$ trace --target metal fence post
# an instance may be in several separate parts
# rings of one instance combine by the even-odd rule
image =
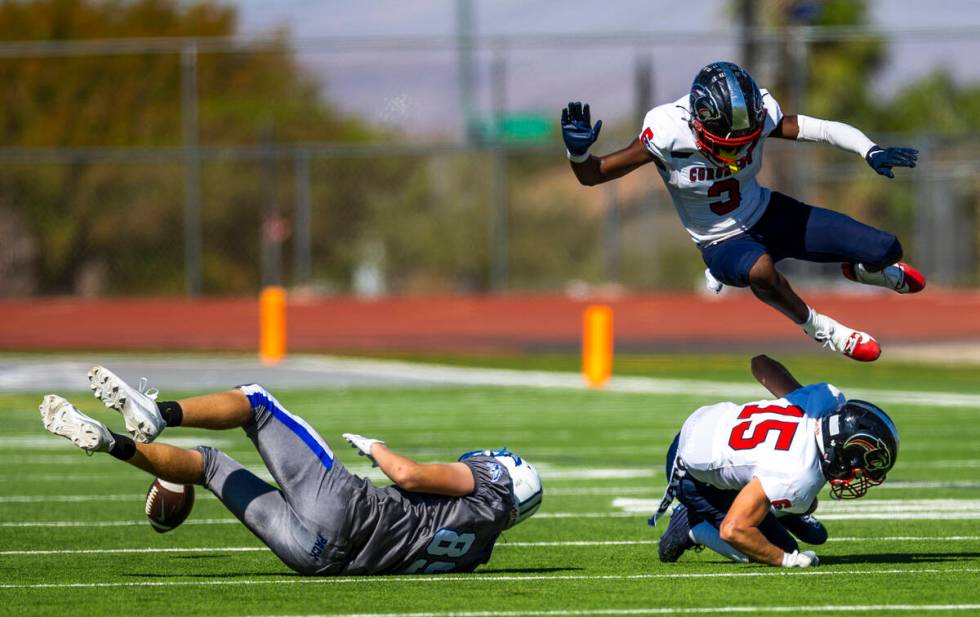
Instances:
[[[619,282],[621,278],[621,248],[622,240],[620,203],[616,187],[612,184],[606,184],[606,205],[603,220],[603,256],[604,276],[607,281]]]
[[[916,212],[915,261],[922,270],[931,278],[933,269],[936,265],[934,250],[935,233],[934,228],[935,219],[933,207],[933,183],[934,166],[931,140],[924,140],[916,145],[921,153],[917,166],[913,171],[913,180],[916,192],[917,201]]]
[[[312,268],[311,239],[311,186],[310,161],[311,157],[309,149],[304,147],[297,150],[294,159],[294,220],[293,229],[295,241],[294,248],[294,285],[308,285],[311,281]]]
[[[262,165],[261,178],[263,201],[261,212],[261,282],[263,288],[273,285],[282,285],[282,244],[289,232],[281,215],[278,198],[279,160],[276,155],[274,141],[274,129],[270,126],[263,130],[263,153],[260,160]]]
[[[181,109],[184,173],[184,250],[185,284],[186,294],[193,297],[199,295],[202,289],[202,265],[201,261],[202,245],[200,166],[198,114],[198,78],[197,73],[198,51],[194,42],[184,46],[181,53]]]
[[[492,291],[504,291],[508,285],[508,197],[507,158],[505,147],[498,143],[491,150],[492,163],[491,190],[490,258],[491,262],[490,287]]]

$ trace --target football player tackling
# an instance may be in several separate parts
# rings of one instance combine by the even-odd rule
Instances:
[[[289,567],[304,575],[344,575],[470,571],[487,561],[501,532],[532,516],[541,505],[542,483],[533,466],[507,450],[469,452],[449,464],[419,464],[389,449],[382,441],[344,433],[352,446],[378,466],[396,484],[381,489],[346,470],[320,436],[302,419],[288,411],[263,387],[253,384],[218,393],[183,400],[157,403],[153,390],[133,388],[105,368],[95,367],[88,374],[95,397],[122,414],[131,437],[111,432],[103,424],[79,412],[69,401],[52,394],[45,397],[39,408],[45,428],[90,452],[105,452],[172,484],[202,484]],[[270,485],[219,450],[204,446],[189,450],[152,442],[164,428],[176,426],[216,429],[244,428],[279,487]]]
[[[660,561],[674,562],[688,549],[704,545],[734,561],[751,561],[786,567],[809,567],[820,563],[812,551],[800,552],[795,537],[809,544],[822,544],[828,537],[823,525],[810,514],[816,509],[818,491],[829,481],[831,496],[836,499],[862,498],[870,487],[882,483],[896,461],[899,437],[892,420],[874,404],[845,398],[835,387],[825,383],[802,386],[783,365],[764,355],[752,358],[752,373],[778,400],[757,401],[741,405],[725,402],[700,408],[688,418],[667,452],[668,487],[658,512],[649,521],[654,525],[676,496],[679,502],[659,543]]]
[[[893,178],[893,167],[915,167],[917,150],[906,148],[882,148],[852,126],[801,115],[784,115],[771,93],[760,89],[746,71],[731,62],[717,62],[704,67],[695,78],[689,95],[648,111],[639,136],[628,147],[604,156],[590,155],[590,148],[599,136],[601,120],[592,127],[589,106],[571,102],[561,115],[562,131],[572,169],[581,183],[590,186],[616,179],[648,163],[654,163],[666,185],[682,223],[702,253],[709,287],[718,292],[723,285],[749,287],[757,297],[800,325],[806,334],[827,347],[859,361],[873,361],[881,355],[879,343],[867,333],[854,330],[810,308],[795,292],[774,265],[782,259],[793,258],[816,262],[841,262],[844,276],[856,282],[890,288],[901,294],[922,291],[925,277],[900,260],[903,248],[895,237],[834,211],[813,207],[761,186],[756,179],[762,163],[764,141],[768,137],[827,143],[862,156],[877,173]]]

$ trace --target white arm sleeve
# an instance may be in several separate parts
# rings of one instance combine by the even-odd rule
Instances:
[[[864,157],[875,144],[865,134],[855,127],[839,122],[823,120],[799,114],[797,118],[799,128],[798,141],[807,141],[828,143],[844,150],[850,151]]]

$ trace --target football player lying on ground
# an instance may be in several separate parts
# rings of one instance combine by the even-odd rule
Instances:
[[[825,383],[802,386],[783,365],[764,355],[752,358],[752,373],[776,398],[739,405],[725,402],[700,408],[688,418],[667,452],[668,487],[658,512],[649,520],[652,526],[676,497],[679,501],[659,542],[660,561],[674,562],[688,549],[705,546],[737,562],[753,561],[782,567],[805,567],[818,565],[816,553],[800,550],[791,533],[807,544],[822,544],[828,538],[824,526],[811,514],[816,508],[818,492],[828,480],[832,499],[862,498],[870,486],[881,484],[896,461],[899,437],[893,422],[881,409],[866,401],[846,400],[837,388]]]
[[[775,264],[786,257],[815,262],[841,262],[844,276],[856,282],[889,288],[903,294],[921,291],[926,283],[922,274],[900,260],[903,249],[895,236],[866,225],[840,213],[811,206],[761,186],[755,178],[762,165],[763,142],[768,137],[827,143],[862,156],[877,173],[893,178],[893,167],[915,167],[917,150],[906,148],[885,148],[875,144],[859,130],[848,125],[800,115],[784,115],[772,94],[759,88],[748,73],[733,63],[717,62],[700,69],[687,96],[648,111],[639,137],[624,149],[597,158],[589,150],[598,137],[602,121],[592,127],[589,106],[571,102],[561,115],[563,135],[572,169],[581,183],[590,186],[613,180],[651,162],[657,167],[685,228],[702,253],[708,287],[719,293],[723,285],[750,287],[756,296],[801,326],[806,334],[827,347],[859,361],[874,361],[881,353],[878,342],[868,334],[845,326],[809,307],[775,268]]]
[[[303,575],[345,575],[471,571],[488,560],[500,533],[533,515],[542,501],[541,480],[532,465],[506,450],[469,452],[449,464],[419,464],[389,449],[382,441],[344,433],[344,439],[379,467],[396,485],[380,488],[346,470],[320,436],[302,419],[286,410],[268,391],[256,384],[174,402],[156,402],[154,389],[132,388],[106,368],[94,367],[88,374],[95,397],[122,414],[129,436],[114,433],[57,395],[47,395],[39,407],[45,428],[89,452],[105,452],[163,480],[179,484],[201,484],[208,488],[235,516],[288,566]],[[280,488],[270,485],[219,450],[204,446],[188,450],[152,442],[164,429],[180,426],[222,430],[242,427]]]

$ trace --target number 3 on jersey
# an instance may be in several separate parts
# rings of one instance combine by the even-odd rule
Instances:
[[[710,186],[707,193],[709,197],[718,197],[725,195],[725,199],[711,202],[709,206],[712,212],[718,215],[725,215],[733,211],[739,207],[741,198],[739,182],[735,177],[730,177],[716,182]]]
[[[737,418],[747,420],[736,425],[732,430],[729,441],[729,446],[734,450],[744,450],[753,449],[767,440],[770,431],[778,431],[778,436],[775,445],[775,449],[785,451],[789,449],[800,421],[805,415],[801,408],[794,406],[785,407],[775,406],[760,407],[755,405],[747,405]],[[751,417],[757,414],[774,414],[786,419],[767,418],[756,423],[753,432],[747,434],[756,419]]]

